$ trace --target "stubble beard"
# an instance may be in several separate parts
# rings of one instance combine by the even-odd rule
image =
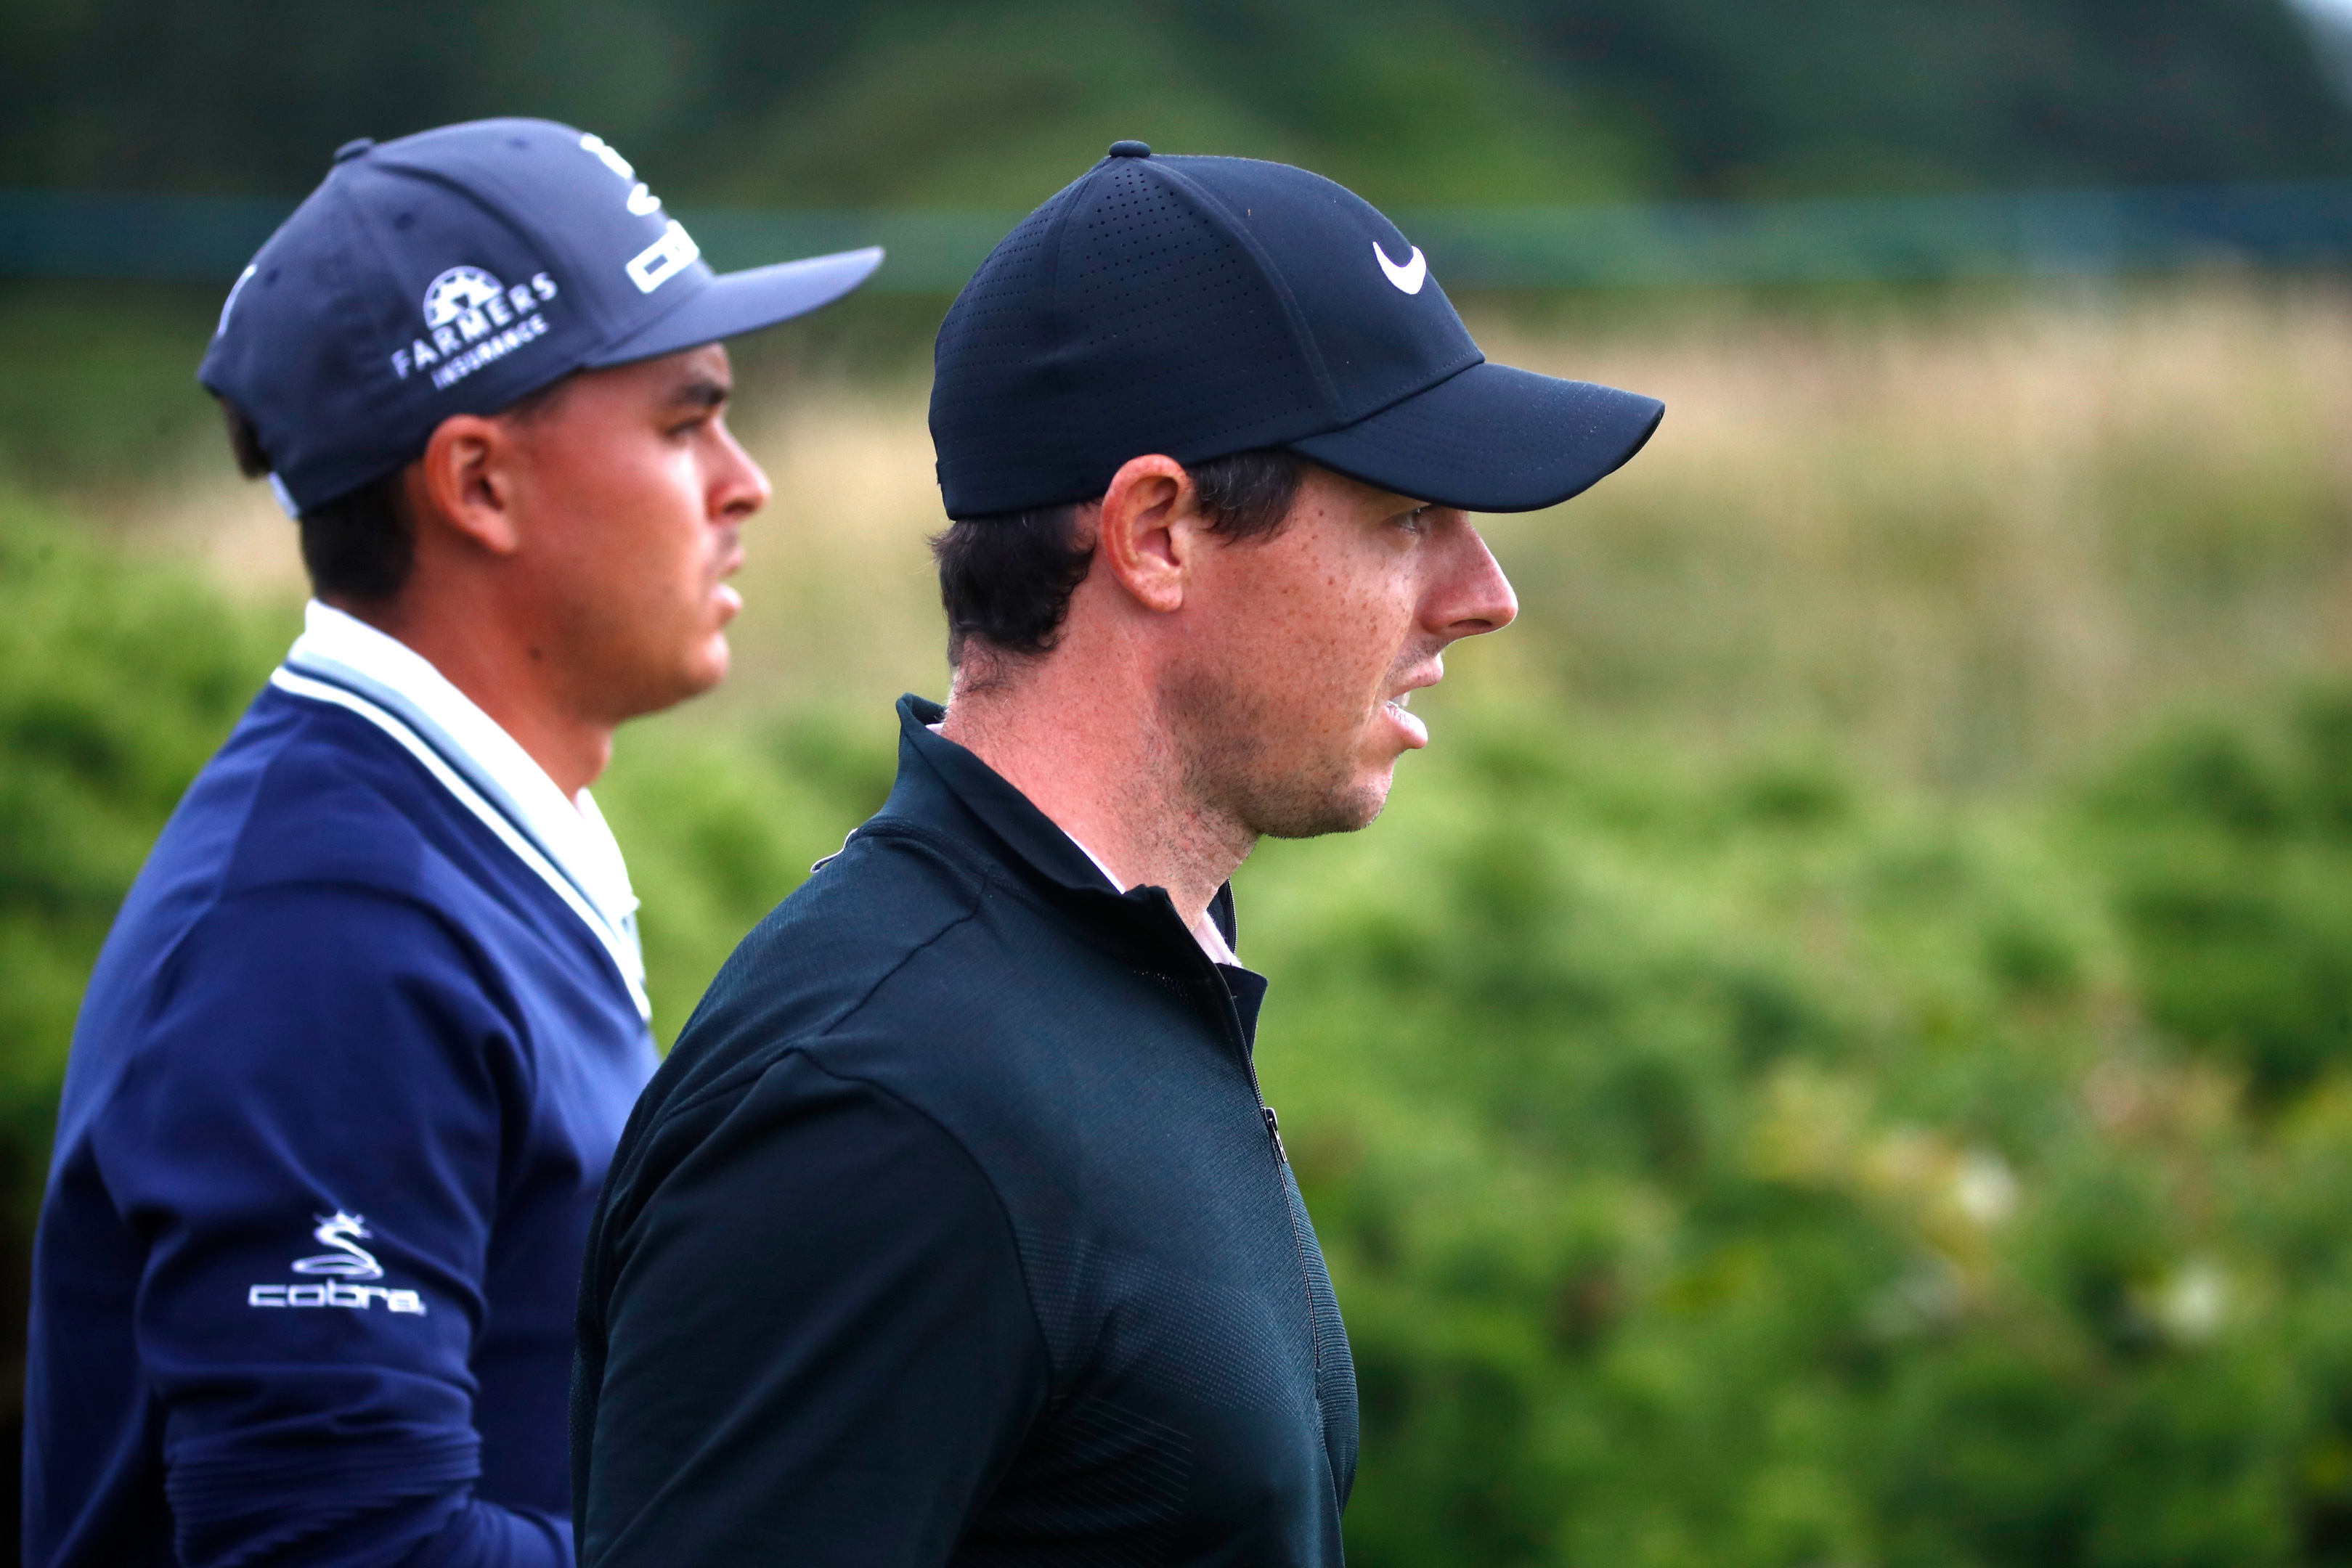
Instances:
[[[1361,780],[1349,742],[1319,744],[1319,737],[1300,735],[1263,693],[1212,670],[1178,667],[1161,681],[1161,706],[1192,808],[1227,821],[1251,838],[1302,839],[1363,829],[1377,818],[1386,803],[1388,779]]]

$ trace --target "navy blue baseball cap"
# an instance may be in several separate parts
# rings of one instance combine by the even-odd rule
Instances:
[[[1154,452],[1191,464],[1255,448],[1286,447],[1341,474],[1427,503],[1492,513],[1551,507],[1584,490],[1633,457],[1658,425],[1664,405],[1652,397],[1487,363],[1416,247],[1378,210],[1334,182],[1287,165],[1227,157],[1155,156],[1140,142],[1118,142],[1103,161],[1038,208],[997,246],[952,306],[938,336],[930,420],[945,508],[950,517],[982,517],[1097,497],[1126,460]]]
[[[718,275],[628,162],[597,136],[550,120],[503,118],[444,127],[379,145],[363,140],[341,148],[327,178],[262,247],[230,293],[197,379],[252,421],[289,512],[337,497],[416,458],[439,423],[456,413],[490,414],[572,371],[656,357],[770,326],[814,309],[855,289],[881,262],[878,247]]]

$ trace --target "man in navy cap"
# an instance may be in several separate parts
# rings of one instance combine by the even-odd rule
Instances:
[[[121,910],[78,1022],[37,1249],[27,1396],[26,1560],[42,1566],[264,1563],[553,1566],[572,1562],[563,1436],[581,1246],[611,1150],[655,1060],[628,873],[588,791],[620,723],[706,690],[725,673],[740,526],[768,499],[766,478],[727,431],[728,337],[786,319],[848,292],[879,262],[872,250],[718,277],[622,155],[593,135],[546,121],[509,119],[343,148],[326,181],[264,246],[230,295],[199,378],[224,403],[238,458],[295,513],[316,599],[289,655],[184,799]]]
[[[573,1434],[575,1519],[591,1567],[985,1563],[1337,1564],[1357,1445],[1355,1376],[1330,1281],[1251,1060],[1264,980],[1239,965],[1229,878],[1258,838],[1357,830],[1379,814],[1399,756],[1428,741],[1409,698],[1439,678],[1446,645],[1509,622],[1515,598],[1466,513],[1551,507],[1601,479],[1643,444],[1663,412],[1654,399],[1486,364],[1413,245],[1369,204],[1299,169],[1122,144],[1013,231],[970,282],[940,329],[930,418],[950,528],[936,542],[954,674],[951,706],[902,700],[899,779],[888,803],[738,949],[630,1123],[590,1239]]]

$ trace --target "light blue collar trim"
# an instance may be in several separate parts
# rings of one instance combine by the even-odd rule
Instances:
[[[642,1016],[650,1018],[635,914],[637,903],[617,845],[587,790],[568,802],[552,781],[508,734],[412,649],[337,610],[314,601],[308,607],[306,628],[271,683],[290,694],[341,706],[373,723],[409,750],[467,809],[482,821],[573,909],[611,956]]]

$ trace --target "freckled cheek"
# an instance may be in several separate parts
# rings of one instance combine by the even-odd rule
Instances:
[[[1248,707],[1274,721],[1271,727],[1288,737],[1323,736],[1328,743],[1343,745],[1360,730],[1394,658],[1394,642],[1381,630],[1393,616],[1385,594],[1322,561],[1294,571],[1260,558],[1252,572],[1232,582],[1214,619],[1201,627],[1202,651],[1225,668],[1240,690],[1255,694]]]
[[[1261,678],[1275,684],[1282,698],[1279,706],[1292,710],[1302,730],[1318,730],[1337,736],[1351,733],[1362,724],[1369,695],[1377,689],[1391,659],[1387,650],[1377,645],[1369,606],[1360,599],[1327,592],[1319,605],[1297,614],[1277,654],[1265,660]]]
[[[1381,582],[1349,584],[1347,591],[1335,597],[1326,632],[1334,651],[1334,663],[1344,663],[1350,680],[1359,685],[1375,684],[1384,677],[1393,661],[1402,635],[1411,618],[1409,609]]]

